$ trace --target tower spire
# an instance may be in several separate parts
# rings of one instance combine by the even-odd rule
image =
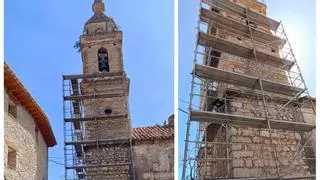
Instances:
[[[103,14],[105,11],[105,5],[102,0],[94,0],[94,2],[92,8],[93,12],[96,14]]]

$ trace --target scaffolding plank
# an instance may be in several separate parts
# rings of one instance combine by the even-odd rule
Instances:
[[[99,139],[91,140],[77,141],[73,141],[65,142],[65,145],[69,145],[84,144],[98,144],[96,143],[105,144],[117,144],[122,143],[126,141],[130,142],[128,141],[130,140],[129,138],[125,138],[121,139],[117,138],[118,139]]]
[[[210,79],[216,81],[222,82],[235,85],[242,86],[255,89],[260,89],[260,85],[258,84],[259,80],[259,77],[255,77],[243,74],[233,72],[220,69],[203,65],[197,64],[195,66],[195,70],[194,70],[196,75],[201,77]],[[295,96],[295,95],[303,90],[304,89],[294,87],[284,84],[268,80],[262,79],[261,80],[263,85],[264,91],[291,96]]]
[[[105,77],[118,76],[123,76],[125,75],[124,72],[109,72],[107,73],[99,73],[87,74],[83,74],[67,75],[63,75],[63,80],[72,80],[79,79],[94,78],[101,77],[101,78]]]
[[[235,125],[250,127],[259,128],[268,128],[267,121],[266,119],[262,118],[251,117],[238,115],[212,112],[200,111],[192,111],[191,114],[191,120],[194,121],[218,123],[218,124],[229,123]],[[270,121],[270,125],[272,129],[290,130],[303,131],[310,131],[314,129],[315,129],[315,125],[306,123],[294,122],[290,121],[274,120],[268,120]]]
[[[237,4],[234,3],[227,0],[202,0],[202,2],[207,4],[210,5],[215,5],[227,10],[233,14],[246,18],[246,8]],[[255,12],[249,9],[248,10],[248,14],[250,21],[256,24],[257,25],[262,26],[271,30],[276,31],[278,28],[280,24],[280,22],[274,20],[268,17],[261,14]]]
[[[78,95],[64,96],[64,100],[72,100],[89,99],[93,99],[106,98],[121,97],[125,95],[126,94],[122,93],[116,92],[118,93],[102,93],[94,95],[92,94],[82,95]]]
[[[310,180],[316,178],[316,175],[315,174],[311,174],[311,175],[293,176],[289,176],[273,177],[259,177],[253,178],[255,177],[251,178],[246,177],[240,178],[213,178],[216,180],[220,180],[218,179],[225,180],[280,180],[278,179],[285,180],[296,180],[301,179],[306,180],[306,179]]]
[[[122,114],[118,115],[112,115],[98,116],[94,116],[82,117],[76,118],[78,117],[68,118],[64,118],[65,122],[78,122],[78,123],[82,121],[87,121],[104,120],[112,120],[117,119],[126,118],[129,116],[126,114]]]
[[[75,166],[66,166],[66,169],[82,169],[86,168],[101,167],[105,167],[120,166],[127,166],[132,164],[130,163],[114,163],[110,164],[105,164],[91,165]]]
[[[248,47],[244,45],[237,43],[221,38],[202,32],[199,32],[198,40],[198,44],[202,45],[203,46],[212,47],[220,51],[235,55],[241,57],[249,59],[255,60],[254,51],[253,47]],[[256,53],[257,61],[266,64],[279,68],[283,67],[284,65],[291,64],[291,61],[286,60],[279,57],[273,56],[275,55],[270,55],[256,49]]]
[[[244,34],[250,34],[249,26],[243,24],[232,19],[210,10],[203,8],[201,8],[200,15],[200,21],[212,25],[217,28],[226,29],[231,32],[238,34],[241,32]],[[285,44],[285,40],[271,34],[271,32],[267,33],[256,28],[251,28],[253,37],[254,40],[263,43],[270,43],[275,47],[281,47]]]

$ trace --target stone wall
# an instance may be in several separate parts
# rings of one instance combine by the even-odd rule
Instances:
[[[102,47],[106,48],[108,52],[108,53],[110,72],[123,72],[124,70],[122,55],[122,32],[114,32],[112,33],[108,33],[89,35],[82,35],[80,39],[81,45],[81,52],[83,64],[83,73],[86,74],[97,73],[99,72],[98,63],[98,50]]]
[[[17,110],[17,118],[15,118],[8,113],[8,104],[10,99],[5,90],[4,97],[4,137],[5,141],[4,152],[4,173],[7,180],[26,179],[33,179],[48,180],[48,149],[40,130],[37,130],[34,120],[30,114],[20,105],[18,105]],[[8,147],[15,149],[17,153],[16,158],[16,168],[8,167],[7,160],[8,162]]]
[[[133,160],[130,160],[131,155],[130,147],[128,143],[122,144],[105,145],[95,146],[85,146],[84,149],[86,153],[86,159],[87,165],[101,165],[101,167],[97,166],[98,167],[87,168],[88,179],[93,180],[110,179],[129,180],[130,178],[131,166],[128,164]],[[122,165],[116,165],[114,164],[124,164]]]
[[[231,141],[238,144],[233,145],[231,149],[233,176],[236,177],[262,177],[260,176],[274,177],[278,176],[276,171],[279,170],[280,175],[289,175],[293,176],[306,175],[310,174],[310,173],[304,159],[305,158],[303,153],[297,156],[290,166],[290,160],[297,152],[302,145],[301,136],[299,133],[293,131],[277,130],[273,130],[271,134],[274,146],[271,144],[269,131],[267,129],[247,128],[231,128]],[[273,147],[275,150],[276,154],[274,154]]]
[[[198,164],[199,170],[198,168],[199,177],[201,180],[205,179],[209,179],[215,177],[227,177],[230,172],[230,165],[228,170],[228,163],[227,159],[228,157],[226,141],[226,129],[220,125],[219,124],[215,124],[211,123],[213,124],[207,125],[206,133],[206,137],[205,137],[208,143],[207,146],[202,146],[199,151],[197,158],[199,158]]]
[[[222,53],[220,59],[218,68],[221,69],[226,70],[237,73],[244,74],[257,77],[260,76],[264,78],[265,79],[274,81],[280,83],[288,84],[288,78],[285,72],[285,71],[282,70],[266,64],[252,60],[251,61],[245,58],[240,57],[225,53]]]
[[[242,6],[247,7],[251,10],[257,13],[264,15],[266,15],[266,5],[257,1],[258,0],[230,0],[230,1]]]
[[[140,141],[136,142],[134,146],[135,166],[136,180],[174,180],[174,140],[170,139],[171,140],[164,140],[144,141]]]
[[[81,93],[84,95],[92,95],[94,94],[98,96],[104,94],[120,94],[117,96],[104,97],[93,99],[87,99],[83,100],[84,110],[84,117],[103,117],[98,120],[85,122],[85,139],[92,140],[97,139],[101,139],[130,138],[130,128],[131,130],[129,119],[127,118],[128,112],[128,105],[129,83],[129,79],[123,76],[108,76],[110,77],[92,79],[81,82]],[[124,115],[124,117],[113,118],[111,117],[117,116],[121,116]]]
[[[297,132],[291,131],[287,131],[273,130],[271,135],[276,153],[278,158],[274,158],[273,145],[271,145],[269,131],[266,129],[251,128],[229,127],[227,135],[224,127],[215,138],[208,141],[207,149],[201,148],[198,155],[198,158],[205,158],[205,152],[206,150],[208,160],[198,161],[200,179],[203,179],[217,177],[277,177],[277,169],[279,169],[280,175],[300,176],[309,175],[314,171],[315,162],[305,158],[312,158],[307,155],[307,151],[297,155],[296,159],[290,163],[291,158],[297,153],[305,140],[303,140],[303,135]],[[229,145],[224,144],[226,136],[228,137],[228,141],[234,143]],[[218,132],[208,131],[208,134],[215,134]],[[230,157],[230,161],[226,161],[228,156]],[[314,151],[311,157],[314,158]]]

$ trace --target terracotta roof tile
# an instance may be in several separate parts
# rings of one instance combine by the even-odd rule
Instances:
[[[169,139],[173,139],[174,135],[174,129],[173,127],[165,126],[151,126],[147,127],[143,127],[133,128],[132,132],[132,136],[134,140],[139,140],[137,141],[146,140],[154,140]]]

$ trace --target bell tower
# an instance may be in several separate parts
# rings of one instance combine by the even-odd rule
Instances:
[[[66,143],[66,151],[71,148],[73,153],[64,153],[67,160],[66,171],[73,170],[73,175],[75,179],[101,180],[102,179],[115,179],[124,180],[133,179],[133,173],[131,134],[132,127],[131,126],[128,103],[129,89],[129,79],[125,76],[122,53],[122,33],[117,27],[116,23],[112,18],[105,15],[105,4],[100,0],[94,0],[92,8],[94,14],[85,24],[83,33],[80,37],[80,50],[83,66],[83,74],[77,75],[64,76],[64,84],[69,84],[70,93],[64,94],[65,110],[67,106],[66,101],[70,102],[71,115],[65,112],[65,123],[72,122],[70,136],[65,135]],[[70,173],[66,172],[66,179],[70,177]],[[65,130],[68,133],[68,124]],[[72,154],[74,157],[68,157]],[[73,137],[69,140],[69,136]]]
[[[92,8],[94,13],[94,15],[86,22],[83,35],[81,35],[80,40],[81,53],[83,64],[83,71],[84,75],[93,75],[93,78],[81,82],[81,88],[82,94],[90,96],[95,96],[94,103],[91,99],[83,100],[84,104],[85,116],[104,117],[103,121],[90,122],[86,122],[86,137],[92,139],[126,139],[130,138],[130,134],[131,128],[128,117],[128,106],[129,80],[126,76],[124,70],[122,54],[122,32],[118,30],[114,20],[104,14],[105,6],[102,0],[95,0]]]
[[[92,9],[94,14],[85,24],[83,34],[80,38],[81,53],[83,62],[83,74],[102,73],[107,73],[124,72],[124,69],[122,55],[122,32],[118,30],[116,24],[112,18],[107,16],[104,14],[105,6],[102,0],[95,0]]]

